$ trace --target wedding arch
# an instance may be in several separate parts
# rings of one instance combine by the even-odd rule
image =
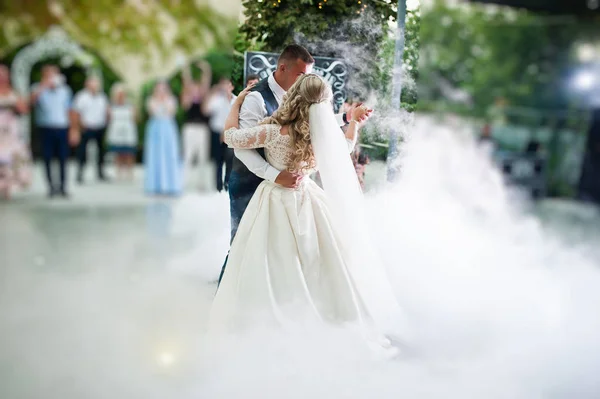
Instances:
[[[96,58],[93,54],[87,51],[78,43],[70,38],[67,33],[58,26],[53,26],[46,33],[37,40],[19,51],[14,58],[11,65],[11,78],[14,89],[22,96],[29,97],[31,86],[31,76],[32,68],[39,62],[49,58],[61,57],[61,64],[68,65],[76,64],[81,66],[85,69],[87,74],[94,74],[102,80],[102,71]],[[26,143],[30,143],[30,115],[26,115],[21,118],[21,132],[23,139]]]

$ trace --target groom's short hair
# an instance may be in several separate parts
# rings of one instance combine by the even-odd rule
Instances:
[[[279,57],[278,61],[278,65],[284,62],[291,61],[301,60],[307,64],[314,64],[315,60],[314,59],[306,48],[297,44],[290,44],[284,48]]]

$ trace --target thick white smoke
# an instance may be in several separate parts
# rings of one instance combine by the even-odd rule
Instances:
[[[600,318],[593,308],[600,298],[596,288],[600,282],[599,266],[584,244],[574,247],[563,239],[570,231],[546,230],[540,220],[528,213],[526,204],[503,186],[500,175],[468,136],[426,118],[417,118],[416,124],[403,149],[401,178],[398,184],[384,188],[369,199],[373,227],[398,297],[408,314],[414,335],[396,361],[383,361],[368,352],[354,336],[341,330],[317,328],[279,335],[263,331],[240,337],[219,355],[220,362],[211,372],[210,397],[256,397],[441,398],[593,398],[600,395],[600,387],[594,373],[600,364]],[[222,380],[239,382],[222,386]]]
[[[352,330],[339,326],[305,326],[292,331],[257,329],[207,345],[203,332],[216,278],[228,245],[228,207],[225,196],[187,198],[176,204],[162,203],[125,210],[30,210],[26,207],[12,208],[5,219],[17,228],[2,233],[2,251],[11,262],[3,270],[0,298],[0,396],[4,398],[216,398],[512,398],[597,398],[600,394],[597,371],[600,366],[600,318],[594,306],[600,300],[598,254],[591,241],[573,244],[570,230],[560,231],[534,217],[523,204],[512,205],[513,198],[500,182],[500,176],[469,139],[447,127],[419,118],[403,148],[400,181],[371,195],[368,202],[374,230],[397,296],[407,313],[414,335],[395,360],[386,360],[370,350]],[[590,210],[586,215],[598,221],[598,214]],[[29,238],[30,252],[20,241]]]

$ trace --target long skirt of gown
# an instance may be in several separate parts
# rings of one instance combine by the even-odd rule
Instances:
[[[311,180],[306,178],[299,190],[287,189],[267,181],[261,183],[245,212],[232,245],[224,276],[213,303],[209,324],[209,331],[235,331],[245,326],[267,323],[284,324],[289,321],[324,320],[335,323],[352,322],[362,322],[365,317],[364,307],[348,273],[342,245],[333,228],[324,192]]]
[[[168,118],[154,117],[148,123],[145,135],[144,160],[145,170],[145,191],[150,194],[157,194],[178,195],[182,190],[182,169],[180,145],[177,126],[173,119]]]

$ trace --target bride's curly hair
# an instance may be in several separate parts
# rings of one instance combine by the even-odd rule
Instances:
[[[277,124],[281,126],[289,126],[288,133],[292,141],[293,153],[292,159],[288,167],[288,171],[294,171],[305,172],[315,167],[315,160],[310,137],[309,122],[309,109],[311,105],[326,101],[331,101],[332,97],[332,92],[329,86],[322,78],[315,74],[307,74],[300,77],[288,91],[283,98],[282,104],[274,114],[261,122],[261,124]]]

